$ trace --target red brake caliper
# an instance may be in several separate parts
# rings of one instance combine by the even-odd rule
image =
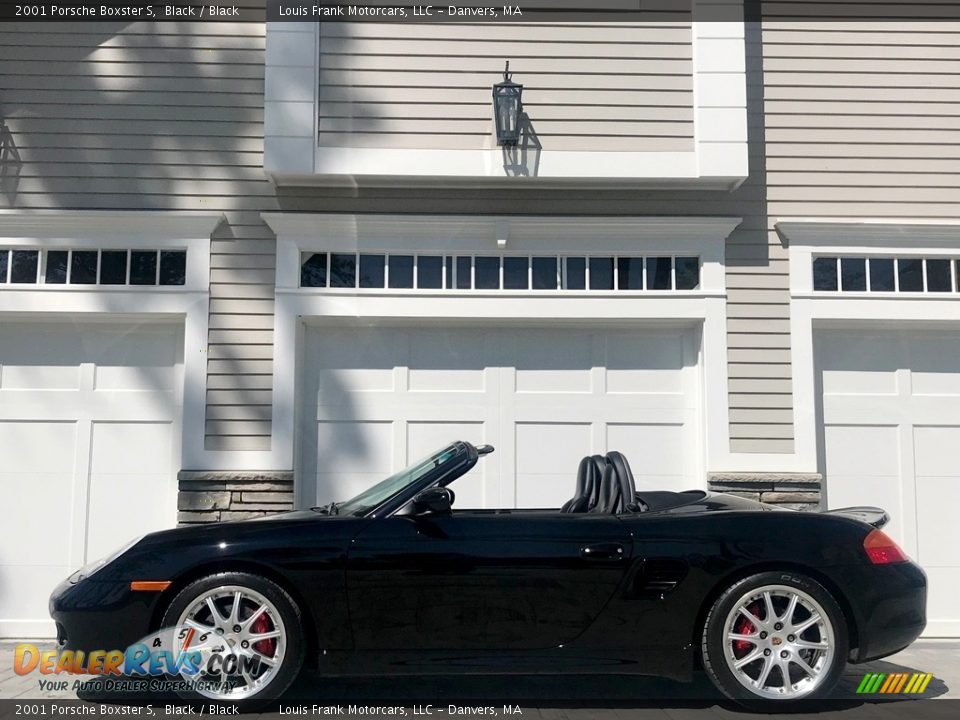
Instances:
[[[737,634],[749,635],[756,631],[753,623],[741,614],[736,624],[734,630]],[[733,647],[738,657],[741,657],[754,647],[753,643],[745,640],[734,640]],[[755,617],[760,617],[761,605],[759,601],[756,601],[747,608]]]
[[[252,624],[251,629],[251,633],[264,633],[273,630],[272,623],[266,613],[261,613]],[[271,658],[274,656],[276,645],[276,638],[261,640],[254,643],[253,648],[264,655]]]

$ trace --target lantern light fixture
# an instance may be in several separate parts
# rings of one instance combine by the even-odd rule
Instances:
[[[516,145],[520,137],[520,120],[522,113],[522,97],[523,85],[513,82],[508,60],[506,62],[502,81],[493,85],[493,106],[496,129],[497,143],[502,146],[509,145]]]

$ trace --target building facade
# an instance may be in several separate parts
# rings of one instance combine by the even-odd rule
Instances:
[[[0,29],[0,89],[3,204],[0,214],[0,453],[8,519],[0,530],[0,636],[48,635],[45,596],[72,569],[147,531],[177,524],[234,520],[342,498],[454,437],[493,444],[498,452],[457,491],[460,504],[549,508],[570,496],[579,457],[615,448],[628,454],[640,487],[719,489],[804,510],[869,503],[890,511],[892,534],[930,573],[930,635],[960,636],[960,567],[951,551],[960,541],[949,514],[960,495],[960,472],[952,449],[960,438],[960,228],[958,217],[960,23],[953,20],[740,20],[710,15],[719,3],[696,0],[688,9],[631,24],[111,23],[8,25]],[[516,148],[497,146],[489,97],[507,59],[524,90],[523,133]]]

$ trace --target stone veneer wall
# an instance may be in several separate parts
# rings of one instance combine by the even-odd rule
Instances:
[[[235,472],[180,471],[179,476],[178,523],[184,525],[248,519],[291,510],[294,506],[293,472]],[[711,491],[721,492],[799,510],[814,511],[821,509],[821,475],[788,473],[717,473],[709,475],[708,486]]]
[[[808,474],[798,473],[714,473],[708,477],[708,486],[711,491],[721,492],[799,510],[814,511],[821,509],[822,499],[821,489],[822,475],[815,473]]]
[[[249,519],[291,510],[294,506],[294,485],[293,472],[237,472],[181,471],[178,476],[179,489],[178,504],[178,523],[184,525]]]

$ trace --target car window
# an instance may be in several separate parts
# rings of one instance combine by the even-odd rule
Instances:
[[[395,496],[405,488],[421,479],[426,473],[452,460],[457,454],[457,445],[451,445],[415,463],[369,488],[355,497],[337,505],[337,514],[361,515],[378,506],[391,497]]]

